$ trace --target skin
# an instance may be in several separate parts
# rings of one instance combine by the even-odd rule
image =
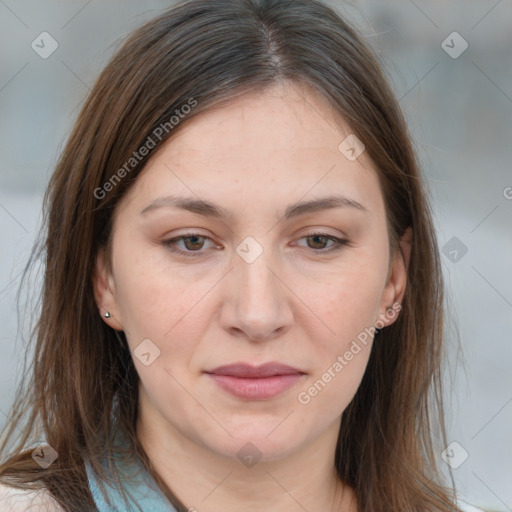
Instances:
[[[153,464],[165,482],[187,506],[202,512],[256,511],[357,510],[355,493],[336,477],[333,460],[341,416],[359,386],[368,361],[372,340],[307,404],[299,403],[298,394],[309,389],[350,347],[357,335],[381,318],[392,324],[386,308],[403,301],[412,235],[409,227],[398,249],[390,255],[384,201],[375,169],[364,153],[352,163],[337,148],[351,131],[333,117],[332,111],[321,97],[297,84],[283,83],[259,93],[246,95],[224,107],[201,114],[186,125],[154,155],[116,209],[113,228],[112,271],[107,268],[103,251],[98,254],[94,282],[99,313],[112,312],[106,321],[112,328],[125,331],[132,352],[146,338],[159,348],[161,354],[147,367],[136,356],[133,360],[140,377],[138,435]],[[269,400],[247,400],[234,397],[218,387],[204,371],[233,362],[261,363],[278,360],[306,373],[294,387]],[[140,214],[156,198],[173,194],[211,201],[232,212],[232,219],[221,220],[166,205]],[[348,207],[319,210],[286,220],[282,216],[288,204],[330,196],[336,191],[365,205],[367,212]],[[256,260],[248,264],[235,250],[248,235],[254,238],[264,251]],[[256,446],[262,458],[250,468],[241,463],[236,453],[249,442]],[[189,232],[208,238],[186,239],[173,243],[179,250],[203,253],[197,258],[177,255],[162,242]],[[316,232],[350,240],[351,244],[332,251],[334,240],[311,237]]]

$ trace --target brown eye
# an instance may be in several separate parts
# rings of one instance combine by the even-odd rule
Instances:
[[[318,249],[326,249],[325,244],[329,241],[328,237],[321,235],[313,235],[307,237],[309,243],[309,241],[313,244],[308,246],[311,248]]]
[[[301,238],[307,240],[307,248],[313,249],[317,252],[328,252],[336,250],[344,246],[348,246],[351,244],[348,240],[339,238],[334,236],[323,233],[313,233]],[[326,245],[329,241],[333,243],[329,245]]]
[[[206,241],[212,241],[207,237],[194,233],[186,233],[184,235],[160,242],[170,251],[180,255],[193,257],[206,255],[207,250],[202,250],[205,246]],[[177,245],[181,243],[181,248]]]
[[[194,235],[193,236],[183,237],[184,242],[186,248],[192,251],[199,249],[201,249],[205,242],[200,240],[205,237],[203,237],[198,236]],[[189,242],[191,243],[186,243]]]

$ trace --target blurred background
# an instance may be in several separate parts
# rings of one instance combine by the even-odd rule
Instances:
[[[509,440],[512,422],[512,379],[510,369],[512,358],[512,163],[512,2],[508,0],[455,0],[448,2],[429,0],[376,0],[345,2],[333,0],[329,2],[359,28],[380,57],[408,120],[430,192],[448,291],[448,304],[451,315],[447,341],[450,355],[445,375],[447,402],[449,445],[439,456],[440,463],[451,465],[459,492],[468,502],[487,510],[512,511],[512,444]],[[0,428],[12,403],[23,351],[22,331],[18,331],[18,314],[25,325],[31,318],[30,309],[17,311],[16,296],[20,277],[39,229],[41,203],[45,187],[80,107],[96,77],[126,34],[173,3],[168,0],[0,0],[0,326]]]

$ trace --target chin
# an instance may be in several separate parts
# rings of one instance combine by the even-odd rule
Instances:
[[[237,458],[242,464],[247,457],[253,460],[264,461],[270,461],[282,459],[297,449],[301,445],[301,440],[298,436],[282,425],[276,428],[281,420],[277,421],[274,417],[273,421],[259,421],[255,420],[249,425],[233,426],[227,430],[233,435],[220,435],[215,439],[210,437],[204,440],[204,444],[219,455],[229,458]]]

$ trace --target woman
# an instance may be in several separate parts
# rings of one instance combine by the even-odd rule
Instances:
[[[32,377],[16,403],[5,438],[0,475],[5,506],[36,510],[192,510],[211,512],[236,510],[427,511],[459,510],[453,490],[444,485],[436,462],[445,442],[439,377],[443,334],[443,285],[435,234],[421,176],[402,115],[374,57],[359,35],[329,7],[311,0],[197,0],[180,3],[132,34],[101,74],[81,112],[50,183],[45,202],[46,231],[43,244],[46,266]],[[432,435],[443,440],[435,447]]]

